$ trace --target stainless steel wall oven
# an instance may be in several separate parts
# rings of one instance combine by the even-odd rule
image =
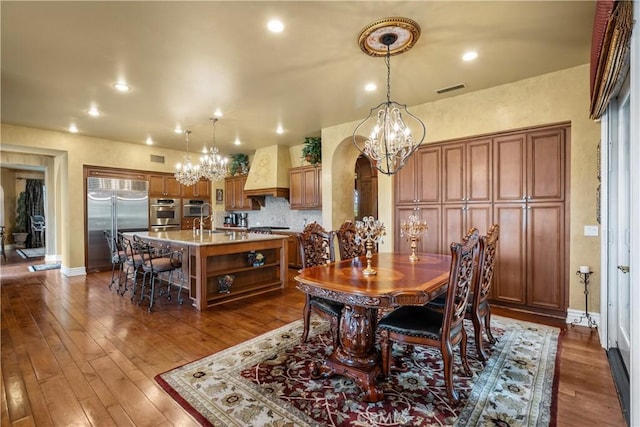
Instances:
[[[206,217],[210,215],[210,204],[206,200],[196,199],[186,200],[185,199],[183,207],[183,217],[199,217],[201,216]]]
[[[180,199],[158,198],[149,198],[149,226],[152,231],[156,231],[179,230],[181,226],[181,206]]]

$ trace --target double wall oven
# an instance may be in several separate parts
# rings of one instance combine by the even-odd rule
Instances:
[[[149,198],[149,224],[150,230],[156,232],[174,230],[180,230],[181,226],[181,204],[180,199],[166,198]]]

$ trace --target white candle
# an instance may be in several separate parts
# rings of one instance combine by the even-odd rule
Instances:
[[[587,265],[583,265],[579,267],[580,274],[581,273],[590,273],[590,267]]]

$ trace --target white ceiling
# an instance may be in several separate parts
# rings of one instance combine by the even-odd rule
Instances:
[[[256,148],[275,144],[300,145],[306,136],[319,136],[321,128],[364,118],[372,107],[385,100],[386,70],[383,59],[366,56],[356,42],[362,28],[383,17],[398,16],[414,19],[423,31],[413,50],[391,58],[392,100],[411,106],[583,64],[588,63],[595,1],[287,1],[171,2],[18,2],[1,1],[1,116],[4,123],[66,132],[70,123],[76,123],[80,134],[141,144],[150,136],[157,146],[185,150],[184,136],[173,133],[176,124],[191,130],[190,149],[195,152],[212,142],[211,115],[217,107],[225,113],[216,126],[216,142],[224,154],[241,151],[251,153]],[[283,20],[286,29],[280,35],[267,32],[265,23],[273,17]],[[111,85],[123,77],[133,88],[126,94],[116,92]],[[435,90],[464,82],[467,88],[438,96]],[[480,58],[468,64],[460,59],[465,50],[477,50]],[[366,93],[362,87],[371,80],[378,84],[378,92]],[[86,113],[92,103],[104,114],[96,119]],[[279,136],[274,131],[280,122],[286,132]],[[240,148],[232,144],[237,137],[244,143]]]

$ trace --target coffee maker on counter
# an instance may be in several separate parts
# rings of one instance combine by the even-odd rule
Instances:
[[[231,213],[224,216],[224,225],[228,227],[241,227],[248,228],[248,213]]]
[[[247,228],[248,226],[248,213],[241,213],[237,214],[238,215],[238,219],[237,226]]]

